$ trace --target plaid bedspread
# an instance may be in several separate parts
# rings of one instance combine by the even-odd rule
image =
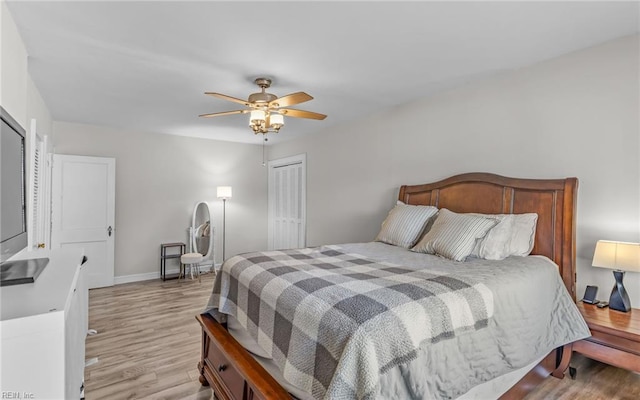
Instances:
[[[273,359],[289,382],[319,399],[373,398],[378,390],[380,376],[391,368],[416,357],[420,346],[486,327],[493,314],[493,295],[485,285],[460,276],[442,275],[369,259],[357,254],[345,254],[337,245],[318,248],[250,253],[236,256],[226,261],[216,279],[208,307],[220,313],[233,315]]]

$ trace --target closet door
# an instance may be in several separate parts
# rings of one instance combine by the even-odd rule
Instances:
[[[306,157],[305,154],[269,162],[269,223],[268,241],[269,249],[288,249],[305,247],[306,243]]]

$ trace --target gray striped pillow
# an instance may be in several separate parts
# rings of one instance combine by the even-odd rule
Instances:
[[[391,210],[382,225],[381,230],[375,240],[405,248],[410,248],[417,242],[428,222],[438,211],[437,207],[407,205],[400,201],[398,201],[396,206]]]
[[[411,251],[439,255],[457,261],[462,261],[471,254],[475,246],[476,240],[485,236],[489,230],[497,224],[498,220],[467,214],[459,214],[452,212],[447,209],[441,209],[432,227],[429,231]]]

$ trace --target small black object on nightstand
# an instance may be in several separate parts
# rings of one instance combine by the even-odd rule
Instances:
[[[584,303],[593,304],[597,304],[598,302],[599,301],[595,299],[597,294],[598,288],[597,286],[589,286],[589,284],[586,288],[584,296],[582,300]]]

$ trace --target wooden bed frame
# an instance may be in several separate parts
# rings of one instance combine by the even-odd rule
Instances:
[[[536,212],[538,216],[535,244],[532,254],[547,256],[559,266],[560,274],[571,296],[575,300],[575,237],[576,203],[578,182],[576,178],[557,179],[553,180],[515,179],[487,173],[471,173],[454,176],[438,182],[420,185],[405,185],[400,188],[398,199],[411,205],[430,205],[458,212],[474,212],[491,214]],[[212,385],[215,398],[241,400],[264,399],[288,399],[292,397],[278,383],[227,331],[225,327],[208,314],[202,314],[196,317],[202,326],[202,356],[198,367],[201,374],[200,381],[203,385]],[[549,375],[562,378],[570,360],[571,344],[552,352],[517,384],[500,398],[513,399],[521,398]]]

